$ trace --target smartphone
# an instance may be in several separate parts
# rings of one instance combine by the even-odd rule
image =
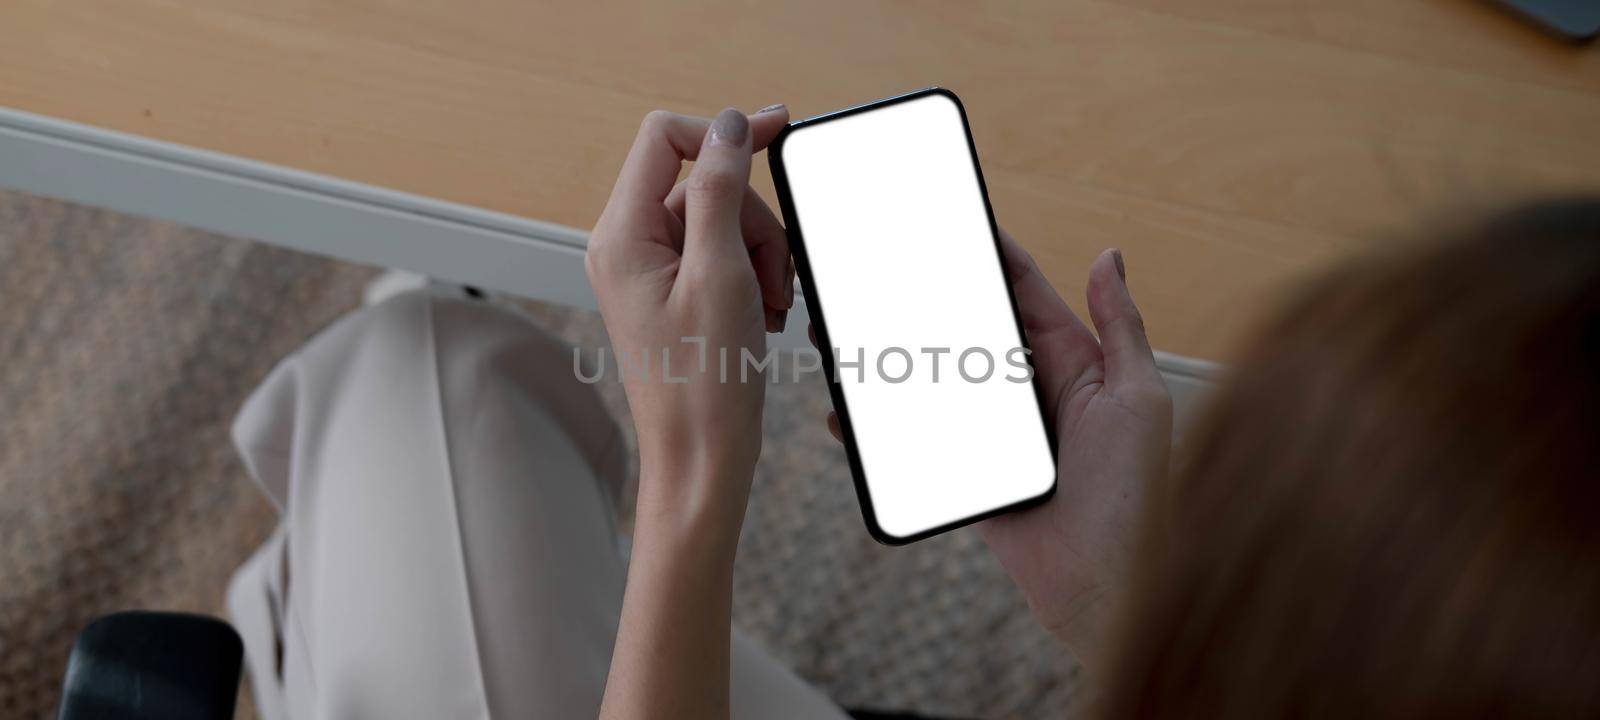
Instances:
[[[769,162],[866,525],[874,538],[889,545],[905,544],[1047,499],[1056,489],[1056,451],[1015,301],[1005,274],[998,233],[964,109],[954,92],[931,88],[791,123],[768,148]]]

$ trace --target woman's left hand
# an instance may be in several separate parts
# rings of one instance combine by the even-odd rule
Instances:
[[[788,120],[787,110],[780,106],[749,116],[728,108],[711,121],[659,111],[646,116],[602,215],[592,232],[586,265],[615,351],[622,360],[623,380],[641,447],[640,514],[659,512],[678,518],[699,519],[702,512],[720,516],[735,506],[740,519],[760,448],[764,379],[741,372],[744,351],[759,359],[766,353],[764,331],[780,331],[792,301],[792,272],[785,232],[771,211],[748,185],[753,152],[766,148]],[[675,183],[685,160],[695,161],[683,183]]]
[[[607,718],[717,718],[729,715],[729,650],[733,559],[761,441],[764,377],[742,373],[745,352],[765,360],[765,331],[781,330],[793,297],[785,231],[748,184],[753,153],[769,144],[787,121],[787,111],[779,106],[748,117],[730,108],[711,121],[658,112],[647,115],[591,239],[585,263],[615,351],[624,360],[623,379],[639,441],[640,471],[632,554],[616,643],[600,716]],[[684,160],[695,161],[686,181],[675,185]]]

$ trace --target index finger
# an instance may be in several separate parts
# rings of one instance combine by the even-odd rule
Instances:
[[[1074,342],[1096,344],[1093,335],[1053,288],[1029,253],[1008,233],[1002,229],[1000,233],[1004,271],[1015,295],[1024,328],[1029,334],[1058,332],[1070,336]]]
[[[1013,290],[1025,333],[1034,355],[1034,365],[1041,388],[1047,398],[1046,417],[1052,427],[1056,427],[1065,401],[1078,388],[1103,377],[1099,367],[1101,358],[1100,346],[1094,336],[1055,291],[1032,258],[1009,234],[1002,230],[1000,234],[1005,272]]]
[[[629,210],[663,203],[676,183],[684,161],[696,160],[710,125],[709,119],[656,110],[645,116],[613,189],[608,206],[617,205]],[[772,141],[788,120],[787,109],[781,105],[775,105],[749,116],[753,152],[762,150]]]
[[[710,120],[657,110],[645,116],[614,186],[609,205],[621,202],[627,205],[646,203],[660,204],[672,190],[684,161],[696,159]]]

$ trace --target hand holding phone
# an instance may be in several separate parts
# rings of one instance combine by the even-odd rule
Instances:
[[[998,241],[997,259],[1016,309],[1015,318],[989,317],[990,324],[1018,323],[1030,349],[1044,427],[1056,444],[1056,493],[1030,506],[1001,514],[978,524],[987,542],[1027,596],[1035,613],[1086,665],[1092,661],[1106,614],[1120,593],[1147,485],[1165,474],[1170,443],[1171,404],[1127,286],[1121,253],[1108,249],[1089,268],[1088,307],[1100,341],[1058,295],[1030,257],[1012,238],[995,228],[992,235],[968,232],[973,248]],[[853,309],[830,305],[828,288],[814,285],[816,268],[801,260],[813,239],[797,206],[806,202],[784,186],[783,157],[790,149],[781,144],[771,157],[790,233],[810,299],[814,321]],[[927,293],[905,293],[899,286],[926,278],[907,278],[903,263],[872,266],[876,280],[865,281],[883,298],[909,313],[925,312]],[[928,207],[925,196],[900,197],[915,212],[943,213],[950,204]],[[964,122],[952,133],[948,124],[942,138],[928,141],[959,145],[967,142]],[[853,111],[862,114],[877,106],[948,93],[927,90]],[[939,292],[959,298],[975,289],[949,281]],[[970,171],[957,165],[957,173],[978,177],[975,149],[969,149]],[[982,191],[981,179],[966,188],[969,214],[974,206],[972,195]],[[867,162],[883,156],[869,144],[861,153]],[[849,446],[842,427],[835,427],[836,435]],[[889,131],[911,136],[916,130],[902,128]],[[980,203],[984,217],[990,217],[986,198]],[[959,266],[945,272],[970,274]],[[910,252],[932,251],[920,244]],[[990,448],[967,448],[981,455]],[[835,389],[836,405],[845,392]]]
[[[1016,310],[1003,274],[997,235],[963,109],[954,94],[935,88],[793,123],[773,142],[769,158],[796,265],[810,300],[808,304],[867,528],[882,543],[904,544],[1049,497],[1056,483],[1053,447]]]
[[[1032,348],[1038,379],[1047,398],[1047,417],[1058,438],[1060,488],[1050,500],[1038,506],[987,520],[977,526],[989,547],[1023,591],[1036,618],[1069,648],[1085,668],[1096,664],[1112,611],[1121,601],[1143,515],[1145,491],[1167,474],[1172,422],[1171,399],[1157,369],[1138,311],[1126,283],[1126,271],[1120,252],[1106,249],[1090,266],[1086,303],[1099,340],[1061,299],[1026,251],[1002,232],[1007,271]]]

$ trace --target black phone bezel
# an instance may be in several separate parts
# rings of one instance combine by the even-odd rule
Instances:
[[[1059,467],[1059,452],[1055,433],[1048,420],[1044,395],[1033,360],[1016,297],[1006,270],[1003,247],[964,105],[955,92],[939,87],[931,87],[792,122],[784,127],[768,147],[768,161],[797,273],[806,291],[807,311],[815,334],[821,361],[839,424],[858,499],[869,534],[884,545],[902,546],[990,518],[1045,502],[1055,493],[1060,480],[1058,473],[1053,477],[1049,488],[1036,496],[907,536],[889,535],[878,523],[859,454],[842,386],[836,380],[834,359],[821,299],[818,295],[783,161],[783,148],[788,136],[801,129],[935,95],[941,95],[952,101],[958,110],[985,211],[1016,328],[1029,364],[1041,425],[1045,430],[1054,466]]]

